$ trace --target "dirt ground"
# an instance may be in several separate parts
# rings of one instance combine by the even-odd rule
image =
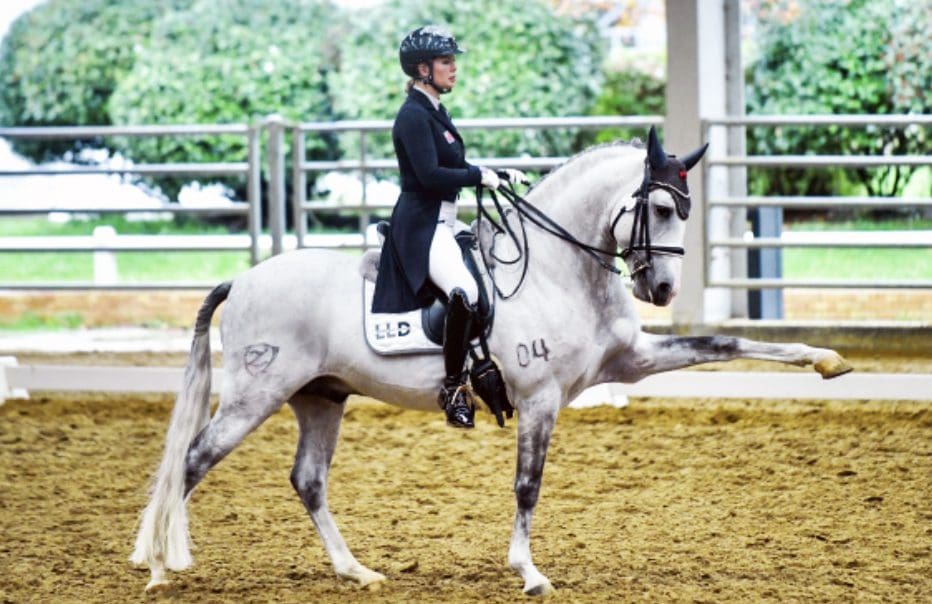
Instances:
[[[330,481],[330,505],[348,543],[361,561],[390,578],[379,592],[362,591],[335,577],[314,530],[288,480],[296,439],[296,425],[287,407],[271,418],[205,478],[190,502],[196,566],[176,576],[173,590],[155,599],[141,595],[149,574],[128,564],[138,512],[144,504],[147,478],[157,463],[172,400],[165,396],[35,395],[32,401],[7,401],[0,412],[0,602],[100,602],[154,600],[212,602],[510,602],[521,600],[521,580],[505,563],[513,513],[514,423],[501,430],[486,416],[472,433],[447,429],[438,414],[403,411],[365,399],[350,400]],[[557,602],[926,601],[932,590],[932,411],[927,403],[889,402],[665,400],[637,399],[627,408],[568,409],[559,416],[531,541],[537,563],[557,588]]]
[[[502,431],[484,416],[474,432],[451,431],[437,414],[402,411],[364,398],[350,400],[331,476],[329,504],[355,556],[390,579],[378,592],[362,591],[336,578],[317,536],[288,480],[298,432],[288,408],[273,416],[206,477],[189,504],[196,566],[176,575],[173,590],[156,598],[142,595],[149,574],[128,564],[138,514],[145,502],[147,482],[159,458],[172,401],[168,397],[33,393],[33,399],[0,405],[0,602],[111,602],[159,600],[185,602],[512,602],[522,600],[520,579],[506,564],[513,513],[514,422]],[[926,601],[932,590],[932,407],[919,402],[755,401],[632,399],[629,408],[568,409],[561,414],[552,444],[531,539],[536,562],[557,588],[556,600],[573,602]],[[42,317],[80,310],[86,325],[190,326],[203,293],[0,296],[0,316],[11,317],[26,310]],[[19,363],[183,365],[186,354],[20,355]],[[932,373],[932,358],[849,358],[858,371]],[[747,361],[706,366],[702,369],[800,370]]]

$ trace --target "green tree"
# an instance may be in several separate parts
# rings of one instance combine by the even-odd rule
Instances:
[[[759,59],[748,68],[748,113],[779,114],[895,113],[907,110],[930,111],[920,94],[908,94],[911,103],[905,105],[895,102],[896,68],[890,63],[898,41],[894,35],[898,23],[913,23],[922,11],[916,4],[891,0],[852,0],[845,2],[821,2],[814,0],[773,0],[762,2],[758,27]],[[749,146],[752,153],[812,153],[850,155],[869,154],[904,154],[921,150],[920,137],[903,128],[859,127],[784,127],[750,129]],[[911,168],[899,166],[885,169],[857,168],[845,172],[807,169],[751,170],[750,189],[756,193],[797,194],[831,194],[851,181],[859,183],[872,195],[893,195],[902,190],[911,172]],[[899,70],[911,85],[918,85],[913,77],[916,62],[906,61]],[[924,73],[928,78],[929,59],[926,55]],[[922,53],[909,46],[915,60]],[[900,85],[903,92],[914,89]]]
[[[927,5],[926,10],[916,10],[917,3],[912,0],[896,0],[894,11],[891,16],[892,37],[885,60],[888,67],[888,78],[891,87],[894,111],[899,113],[932,114],[932,34],[932,12]],[[928,153],[930,146],[930,129],[912,126],[903,132],[907,148],[917,153]],[[928,187],[921,187],[919,179],[912,179],[918,195],[932,196],[932,168],[925,167],[925,182],[930,183]],[[932,216],[932,209],[925,209],[925,216]]]
[[[161,15],[188,5],[188,0],[49,0],[23,15],[14,22],[0,45],[0,123],[22,126],[84,125],[106,125],[112,122],[107,106],[108,99],[121,78],[132,69],[138,49],[147,43],[153,21]],[[22,142],[14,144],[17,151],[38,161],[54,157],[89,146],[99,146],[99,141],[78,141],[74,144]]]
[[[326,73],[334,67],[334,49],[330,37],[337,10],[327,0],[201,0],[184,11],[168,14],[156,23],[150,43],[139,51],[133,70],[119,83],[110,100],[109,109],[116,124],[183,123],[245,123],[274,112],[292,120],[333,120]],[[149,162],[199,162],[243,160],[248,154],[244,137],[221,136],[207,140],[199,138],[136,138],[117,141],[118,150],[134,160]],[[337,150],[328,138],[308,136],[310,157],[333,157]],[[159,186],[171,196],[180,183],[162,180]]]
[[[922,9],[923,3],[912,0],[895,0],[890,19],[891,25],[891,40],[885,57],[892,94],[893,105],[898,112],[929,113],[932,109],[932,99],[928,98],[932,90],[932,11],[928,4]]]
[[[665,111],[665,81],[635,70],[628,69],[624,71],[615,71],[607,73],[603,90],[590,111],[591,115],[663,115]],[[592,138],[592,142],[601,143],[616,140],[630,140],[635,137],[645,140],[645,128],[613,128],[601,130]],[[588,143],[589,139],[584,139]]]
[[[922,51],[908,45],[897,55],[896,27],[920,22],[926,9],[921,3],[886,0],[852,0],[844,2],[821,2],[814,0],[773,0],[763,2],[758,27],[759,57],[748,70],[747,104],[749,113],[768,114],[890,114],[909,110],[927,113],[931,109],[921,93],[915,93],[922,77],[928,82],[929,57],[926,52],[924,67],[906,60],[907,65],[895,66],[895,56],[921,56]],[[923,150],[924,138],[903,128],[867,127],[780,127],[749,130],[750,152],[763,154],[806,153],[851,155],[868,154],[904,154]],[[912,170],[906,166],[883,169],[858,168],[845,172],[807,169],[751,170],[750,188],[756,193],[797,194],[830,194],[852,180],[864,186],[871,195],[893,195],[902,190]],[[916,44],[928,44],[928,30],[914,35]],[[909,102],[897,102],[896,89]]]
[[[478,0],[467,2],[397,0],[372,9],[354,11],[341,38],[340,67],[333,75],[334,104],[338,114],[349,119],[392,119],[403,100],[406,78],[398,63],[398,47],[403,36],[414,28],[431,23],[447,26],[467,52],[458,59],[458,83],[455,91],[442,100],[455,118],[586,115],[601,86],[601,42],[592,21],[558,16],[541,0]],[[564,154],[573,151],[574,134],[569,132],[500,130],[489,132],[470,131],[466,137],[471,157],[490,155],[535,155]],[[372,141],[371,148],[384,157],[392,157],[388,136],[381,136]],[[354,155],[359,141],[345,140],[344,149]]]

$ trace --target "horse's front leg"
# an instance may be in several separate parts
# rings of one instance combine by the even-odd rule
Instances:
[[[672,336],[651,334],[642,332],[637,337],[634,348],[637,372],[647,375],[691,366],[703,363],[746,358],[779,362],[801,366],[812,365],[826,380],[850,372],[852,368],[845,359],[833,350],[813,347],[799,343],[787,344],[762,342],[728,336]]]
[[[553,587],[547,577],[540,573],[532,562],[530,547],[530,534],[533,511],[539,496],[546,454],[559,407],[557,396],[546,399],[518,401],[518,446],[517,466],[514,486],[517,508],[512,538],[509,551],[509,565],[519,572],[525,581],[524,592],[529,595],[547,595],[553,592]]]

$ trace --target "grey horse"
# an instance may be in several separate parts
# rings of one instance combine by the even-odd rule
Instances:
[[[554,591],[550,581],[533,563],[530,546],[531,519],[539,494],[548,445],[558,412],[585,389],[596,384],[618,382],[632,383],[650,375],[707,362],[749,358],[813,366],[827,379],[851,370],[835,351],[798,344],[775,344],[730,337],[680,337],[644,333],[629,291],[604,262],[593,262],[591,255],[620,248],[638,299],[666,306],[678,291],[689,198],[684,177],[705,148],[678,160],[665,154],[653,134],[646,146],[618,143],[596,147],[580,153],[531,188],[526,200],[571,234],[570,242],[535,224],[527,225],[524,248],[528,250],[526,278],[511,298],[499,300],[489,344],[504,373],[508,395],[517,410],[517,464],[514,488],[517,507],[507,562],[523,577],[525,594],[544,595]],[[298,419],[299,439],[291,480],[321,538],[338,576],[375,588],[386,578],[358,561],[341,536],[327,503],[328,473],[348,395],[361,394],[410,409],[438,410],[435,397],[445,372],[440,354],[376,355],[364,340],[361,317],[363,291],[358,257],[333,251],[299,250],[268,259],[210,292],[198,313],[189,360],[169,424],[163,458],[154,478],[149,503],[143,511],[131,562],[150,567],[149,592],[168,585],[167,573],[191,566],[186,505],[188,496],[209,470],[287,401]],[[223,346],[223,379],[217,412],[210,418],[210,322],[215,309],[225,301],[220,327]],[[518,275],[503,265],[491,268],[503,288],[518,284]],[[487,254],[496,237],[479,228],[480,251]],[[673,167],[670,180],[651,183],[650,174]],[[498,258],[507,253],[507,243],[498,242]]]

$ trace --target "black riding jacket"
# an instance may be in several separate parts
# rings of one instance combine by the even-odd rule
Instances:
[[[404,312],[427,306],[435,297],[428,278],[430,244],[437,225],[441,201],[455,201],[462,187],[478,185],[481,181],[481,169],[465,162],[465,149],[462,139],[442,105],[437,110],[423,92],[412,89],[397,114],[392,131],[393,141],[401,176],[401,192],[392,214],[390,231],[383,245],[372,308],[373,312]]]

